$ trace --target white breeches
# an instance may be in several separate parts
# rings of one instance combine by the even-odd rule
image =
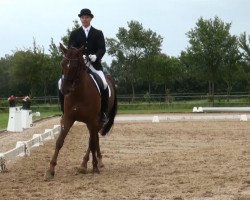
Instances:
[[[62,79],[61,77],[58,81],[58,89],[61,90],[62,88]]]
[[[104,87],[104,91],[106,89],[108,85],[105,77],[103,71],[99,70],[96,70],[91,64],[87,66],[89,67],[89,69],[93,72],[98,74],[102,80]]]

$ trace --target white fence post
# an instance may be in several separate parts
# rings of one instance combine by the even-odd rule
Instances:
[[[34,134],[32,138],[33,139],[34,139],[38,138],[38,142],[33,145],[35,147],[37,147],[41,145],[44,145],[43,141],[42,134]]]
[[[6,166],[6,161],[5,157],[3,153],[0,153],[0,167],[1,173],[7,172],[8,170]]]
[[[54,128],[52,129],[45,129],[45,130],[43,134],[34,134],[32,138],[33,139],[31,139],[27,141],[17,141],[16,146],[15,148],[8,151],[4,153],[0,153],[0,168],[1,172],[5,172],[7,171],[6,162],[7,159],[19,156],[21,157],[26,156],[30,156],[32,146],[33,147],[37,147],[35,146],[43,145],[43,142],[46,138],[46,140],[55,138],[55,134],[58,134],[60,131],[60,125],[54,125]]]

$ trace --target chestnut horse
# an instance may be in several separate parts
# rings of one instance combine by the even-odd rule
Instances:
[[[100,118],[101,116],[101,96],[97,89],[95,84],[87,70],[83,57],[84,51],[84,47],[77,49],[73,47],[67,49],[60,43],[60,47],[64,54],[62,65],[63,77],[62,92],[65,96],[64,105],[64,114],[61,120],[61,130],[58,139],[57,138],[54,154],[50,162],[50,166],[45,175],[45,181],[53,178],[55,173],[55,169],[59,152],[62,147],[67,134],[75,121],[78,121],[86,123],[90,135],[88,148],[79,169],[80,173],[86,173],[87,169],[87,164],[88,163],[90,151],[92,154],[93,173],[100,173],[99,168],[102,164],[102,157],[99,144],[99,132],[103,135],[107,134],[113,125],[115,116],[117,111],[117,102],[115,84],[113,80],[110,76],[106,77],[112,95],[109,98],[109,120],[106,125],[102,126]]]

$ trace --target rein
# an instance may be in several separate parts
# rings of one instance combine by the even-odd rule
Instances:
[[[65,56],[64,55],[64,59],[71,61],[75,60],[75,61],[80,59],[76,58],[78,59],[71,59]]]
[[[80,72],[81,66],[79,65],[79,61],[80,59],[79,58],[75,59],[67,58],[69,57],[64,56],[64,59],[70,62],[67,64],[68,67],[70,67],[70,63],[72,61],[78,61],[77,64],[76,69],[74,74],[71,78],[67,77],[64,74],[63,80],[71,82],[73,82],[72,87],[75,88],[76,88],[76,87],[79,82],[80,76]]]

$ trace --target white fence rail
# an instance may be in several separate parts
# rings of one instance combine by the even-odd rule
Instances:
[[[193,112],[203,112],[205,113],[210,112],[214,113],[219,112],[250,112],[250,107],[193,107]]]
[[[60,125],[54,125],[54,128],[52,129],[46,129],[44,133],[40,134],[34,134],[32,138],[33,139],[31,139],[27,141],[18,141],[15,148],[3,153],[0,153],[0,168],[1,172],[6,172],[7,170],[7,161],[19,156],[29,156],[31,152],[31,148],[43,145],[43,141],[51,139],[54,139],[57,134],[59,134],[60,130]]]

